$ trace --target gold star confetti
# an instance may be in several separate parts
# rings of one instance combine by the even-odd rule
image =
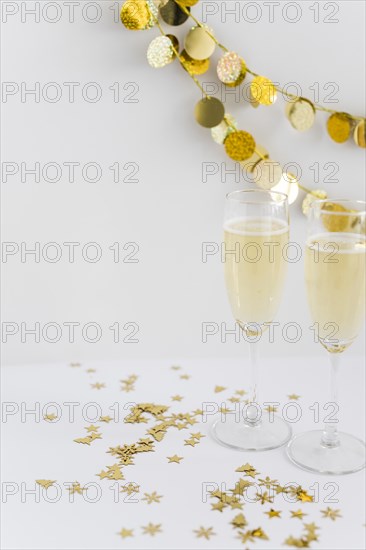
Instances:
[[[90,436],[88,436],[92,439],[90,440],[93,441],[97,439],[102,439],[102,434],[96,432],[92,432]]]
[[[297,518],[301,520],[304,519],[302,518],[308,514],[305,513],[301,511],[303,510],[300,509],[296,511],[290,511],[291,513],[291,519],[293,518]]]
[[[204,437],[206,437],[206,436],[199,432],[195,433],[191,433],[189,434],[193,437],[192,438],[199,440]]]
[[[158,495],[155,490],[152,494],[144,493],[144,497],[141,499],[144,500],[148,503],[146,504],[156,503],[160,503],[160,499],[162,498],[162,495]]]
[[[85,429],[89,432],[97,432],[99,429],[99,427],[92,424],[92,425],[85,427]]]
[[[240,529],[244,528],[247,524],[247,521],[245,517],[241,512],[240,514],[236,515],[230,523],[232,524],[234,528]]]
[[[92,441],[92,437],[90,436],[86,436],[86,437],[74,439],[74,442],[84,444],[90,445],[91,441]]]
[[[226,387],[217,385],[216,387],[215,385],[214,391],[215,393],[219,393],[226,390],[227,389]]]
[[[88,373],[94,373],[97,371],[95,369],[91,368],[90,368],[85,371]]]
[[[113,420],[113,418],[109,416],[101,416],[99,420],[102,422],[108,423]]]
[[[228,414],[234,412],[234,411],[225,407],[221,407],[220,409],[219,407],[219,412],[221,412],[223,414]]]
[[[264,540],[268,540],[268,537],[263,530],[259,527],[259,528],[253,530],[249,530],[245,532],[240,532],[238,536],[238,538],[240,538],[242,543],[246,543],[247,541],[254,542],[255,542],[255,538],[263,539]]]
[[[120,532],[118,533],[117,534],[121,536],[123,539],[128,537],[132,537],[133,535],[133,530],[131,529],[122,528]]]
[[[110,466],[106,466],[107,470],[102,470],[99,474],[95,474],[101,479],[118,480],[122,480],[125,478],[124,477],[121,470],[121,465],[117,463]]]
[[[277,412],[278,409],[276,408],[278,407],[272,406],[271,405],[265,408],[265,410],[269,413],[273,413]]]
[[[325,510],[321,510],[322,515],[323,513],[323,518],[328,518],[334,521],[338,518],[341,518],[340,510],[338,509],[333,509],[329,507],[328,506]]]
[[[302,396],[300,396],[296,394],[289,394],[288,397],[290,400],[297,400]]]
[[[176,396],[172,396],[171,399],[173,401],[178,401],[178,402],[182,401],[183,397],[179,395],[174,395]]]
[[[258,497],[257,501],[264,505],[266,502],[271,503],[273,502],[273,497],[266,491],[262,492],[264,493],[256,493],[257,498]]]
[[[230,401],[232,403],[238,403],[240,402],[240,398],[235,396],[236,397],[232,397],[227,400]]]
[[[244,390],[236,390],[235,393],[236,394],[240,396],[244,396],[247,392]]]
[[[151,523],[150,522],[147,526],[143,526],[142,528],[143,530],[143,534],[148,534],[152,536],[154,536],[156,533],[160,533],[161,531],[161,524],[157,524],[155,525]]]
[[[186,374],[182,374],[184,375],[180,375],[180,379],[182,379],[186,380],[190,379],[190,376]]]
[[[244,473],[244,474],[253,478],[260,473],[256,471],[254,467],[247,463],[243,465],[236,469],[236,472],[239,472]]]
[[[201,526],[198,530],[194,530],[193,532],[196,533],[196,537],[199,538],[203,537],[204,538],[207,540],[210,540],[210,537],[215,535],[217,534],[213,532],[213,527],[205,528]]]
[[[71,493],[69,494],[74,494],[76,493],[81,494],[88,489],[86,488],[81,487],[79,482],[74,482],[72,485],[72,487],[69,487],[68,490]]]
[[[300,486],[292,486],[288,489],[291,496],[296,497],[298,501],[305,502],[313,502],[314,498],[310,495]]]
[[[184,439],[184,444],[187,445],[191,446],[193,447],[199,443],[200,442],[192,438],[189,439],[185,440]]]
[[[43,487],[43,488],[47,489],[53,485],[56,481],[57,480],[49,480],[39,479],[41,480],[36,480],[36,483]]]
[[[57,419],[59,417],[53,413],[49,414],[43,416],[44,420],[52,422],[53,421]]]
[[[267,476],[267,477],[263,479],[259,478],[258,481],[260,482],[259,484],[260,486],[264,486],[268,489],[269,489],[278,485],[278,482],[279,481],[270,479],[271,478]]]
[[[181,369],[181,367],[179,366],[174,365],[170,367],[172,370],[176,370],[176,371]]]
[[[132,483],[127,483],[121,487],[121,491],[119,492],[124,492],[130,495],[134,493],[138,493],[140,490],[140,486],[136,484]]]
[[[175,454],[176,455],[170,456],[172,457],[167,457],[167,458],[170,464],[171,463],[177,463],[179,464],[182,459],[183,461],[183,457],[179,457],[179,456]]]
[[[275,517],[281,518],[281,511],[277,511],[272,508],[269,511],[263,512],[271,519]]]
[[[212,509],[213,510],[217,511],[222,512],[226,505],[224,502],[219,501],[211,505]]]
[[[99,390],[106,387],[105,386],[105,385],[106,384],[97,382],[93,384],[90,384],[93,389],[97,389]]]

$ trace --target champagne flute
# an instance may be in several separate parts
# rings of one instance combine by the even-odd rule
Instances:
[[[305,268],[307,292],[311,315],[317,329],[319,341],[328,352],[331,370],[331,402],[335,404],[335,410],[338,410],[336,381],[341,355],[354,341],[362,327],[365,315],[366,253],[366,203],[361,201],[341,200],[318,200],[313,202],[309,210],[308,229],[308,237],[306,245]],[[288,446],[287,452],[290,459],[299,466],[308,470],[328,474],[344,474],[361,470],[365,465],[365,443],[352,435],[337,431],[338,418],[325,424],[324,429],[305,432],[294,437]]]
[[[240,407],[239,414],[228,414],[213,424],[213,435],[221,443],[240,450],[266,450],[275,448],[287,443],[291,435],[291,427],[278,416],[263,414],[258,404],[257,367],[257,348],[262,334],[274,319],[280,303],[286,272],[286,259],[284,248],[288,244],[289,234],[288,203],[286,194],[265,190],[255,189],[235,191],[227,195],[224,222],[224,252],[222,260],[225,265],[225,279],[228,296],[233,316],[250,343],[251,369],[251,398],[245,407]]]

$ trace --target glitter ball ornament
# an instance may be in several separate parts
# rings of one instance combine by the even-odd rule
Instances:
[[[294,128],[299,131],[306,131],[310,129],[313,125],[315,120],[315,109],[313,105],[309,100],[303,98],[299,98],[293,102],[289,102],[286,107],[286,115],[290,122],[293,127]]]
[[[210,64],[210,59],[200,60],[196,60],[190,57],[187,52],[183,50],[180,55],[180,60],[183,65],[186,71],[192,75],[201,75],[208,71]]]
[[[237,130],[237,122],[230,114],[226,114],[224,120],[217,126],[211,129],[211,134],[214,141],[219,144],[223,144],[228,135],[233,132]]]
[[[237,86],[244,80],[246,73],[246,66],[244,60],[240,58],[238,54],[234,52],[227,52],[219,59],[217,67],[217,72],[219,80],[225,84],[232,87]]]
[[[344,113],[333,113],[329,118],[327,122],[327,127],[328,133],[332,140],[338,143],[342,143],[348,140],[351,133],[352,125],[352,118],[348,114]]]
[[[308,215],[311,204],[316,200],[324,200],[328,197],[326,191],[322,190],[315,190],[311,192],[313,193],[308,193],[303,201],[302,206],[302,210],[303,214],[307,216]]]
[[[281,165],[278,162],[268,159],[260,161],[256,167],[253,173],[253,179],[258,186],[263,189],[270,189],[279,183],[282,177],[283,173]]]
[[[226,152],[230,158],[236,161],[243,161],[249,158],[253,155],[255,148],[255,141],[252,135],[245,131],[239,130],[229,134],[224,143]]]
[[[154,68],[161,68],[172,62],[174,59],[175,54],[174,54],[172,41],[169,37],[165,36],[158,36],[151,42],[148,48],[147,55],[147,59],[149,64]]]
[[[266,77],[260,76],[256,76],[252,81],[250,85],[250,89],[251,95],[255,103],[258,103],[262,105],[271,105],[276,101],[277,97],[277,92],[275,87],[272,81]]]
[[[153,27],[156,23],[158,15],[158,10],[156,4],[151,0],[147,0],[143,1],[139,0],[128,0],[122,5],[120,16],[122,22],[127,29],[132,30],[145,30]]]
[[[365,148],[366,146],[366,128],[365,119],[359,121],[354,131],[354,140],[356,144],[360,147]]]

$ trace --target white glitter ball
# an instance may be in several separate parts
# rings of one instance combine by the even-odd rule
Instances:
[[[237,130],[237,122],[230,114],[226,114],[225,119],[217,126],[211,129],[211,134],[214,141],[219,144],[223,144],[227,136],[234,131]],[[228,124],[225,120],[226,119],[230,123]]]
[[[217,67],[217,73],[220,80],[221,81],[226,84],[234,84],[239,78],[241,74],[243,69],[243,65],[242,60],[237,53],[233,52],[227,52],[219,59]]]
[[[147,56],[148,63],[154,68],[161,68],[172,62],[174,58],[174,54],[173,45],[170,39],[166,36],[159,36],[152,41],[148,47]]]

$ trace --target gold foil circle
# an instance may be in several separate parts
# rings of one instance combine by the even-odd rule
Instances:
[[[216,126],[221,123],[224,118],[225,114],[225,110],[224,106],[222,102],[216,98],[209,96],[202,99],[196,104],[195,109],[195,117],[198,123],[203,126],[207,128],[212,128]]]
[[[227,52],[219,59],[217,67],[217,73],[219,80],[228,86],[233,87],[240,85],[244,79],[247,71],[245,61],[235,52]]]
[[[121,20],[125,27],[130,30],[146,30],[152,28],[156,24],[158,16],[158,9],[155,2],[152,0],[127,0],[122,6],[120,14]]]
[[[250,89],[251,95],[255,103],[258,103],[262,105],[272,105],[276,101],[277,97],[277,91],[273,82],[269,79],[265,77],[261,76],[255,76],[250,85]]]
[[[185,13],[177,3],[173,0],[167,0],[169,1],[160,7],[160,13],[162,18],[164,22],[172,26],[178,26],[184,23],[188,19],[189,15]],[[189,10],[191,8],[186,8]]]
[[[361,119],[358,123],[355,128],[353,137],[355,142],[359,147],[364,148],[366,147],[366,128],[365,119]]]
[[[333,113],[329,118],[327,122],[327,127],[328,133],[332,140],[338,143],[342,143],[348,140],[351,133],[352,127],[352,118],[346,113]]]
[[[167,65],[173,61],[175,56],[173,49],[173,45],[171,39],[167,36],[159,36],[153,39],[148,48],[147,55],[147,60],[151,67],[156,68],[161,68]]]
[[[226,138],[224,143],[226,152],[228,156],[232,159],[236,161],[243,161],[251,157],[255,150],[255,141],[253,137],[250,133],[241,130],[230,133]]]
[[[340,232],[344,231],[349,227],[352,220],[352,216],[346,214],[351,211],[347,209],[341,205],[333,202],[325,202],[322,208],[322,211],[330,212],[330,214],[322,214],[321,218],[324,226],[328,231],[333,232]],[[334,215],[331,213],[337,213],[341,215]]]
[[[240,162],[241,166],[249,173],[253,173],[258,163],[265,159],[269,159],[269,154],[267,150],[263,147],[260,145],[256,144],[255,150],[251,157],[250,157],[246,160]]]
[[[208,71],[210,64],[210,59],[202,60],[196,60],[191,58],[185,50],[183,50],[180,55],[180,60],[187,72],[193,75],[201,75]]]
[[[258,163],[253,173],[253,179],[258,186],[263,189],[270,189],[279,183],[281,179],[283,174],[281,165],[277,162],[270,159],[265,159]]]
[[[228,135],[233,132],[237,130],[237,122],[230,114],[226,114],[223,121],[219,125],[212,128],[211,130],[211,134],[214,141],[219,144],[223,144]]]
[[[294,128],[299,131],[306,131],[310,129],[313,125],[315,120],[315,109],[312,103],[308,100],[304,98],[300,98],[293,102],[288,102],[286,108],[286,115],[290,122],[293,127]]]
[[[290,173],[284,172],[280,180],[272,189],[274,191],[284,193],[288,196],[288,203],[289,205],[293,204],[296,200],[298,196],[299,192],[299,184],[297,179],[294,175]]]
[[[323,200],[327,198],[327,192],[323,190],[314,190],[310,193],[308,193],[303,201],[302,206],[302,210],[303,214],[307,216],[308,215],[311,204],[316,200]]]
[[[214,52],[216,45],[214,41],[207,33],[204,28],[197,26],[190,29],[185,38],[184,47],[185,45],[185,50],[191,58],[198,60],[204,60],[210,58]]]

